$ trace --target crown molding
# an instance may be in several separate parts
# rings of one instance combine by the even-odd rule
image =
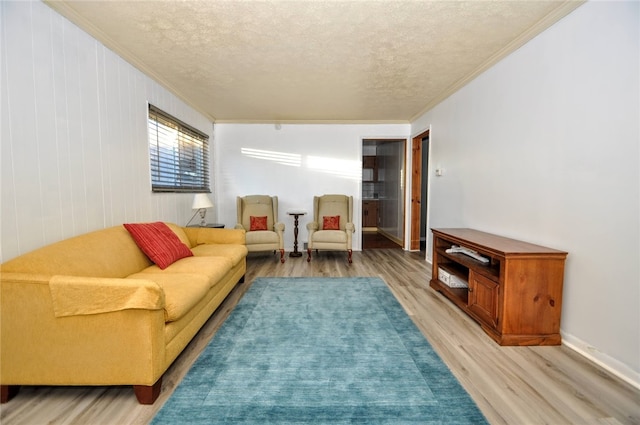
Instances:
[[[410,124],[409,120],[332,120],[249,120],[217,119],[214,124],[271,124],[275,125],[280,124],[290,124],[294,125],[307,124],[305,125],[322,124],[349,125],[370,125],[393,124]]]

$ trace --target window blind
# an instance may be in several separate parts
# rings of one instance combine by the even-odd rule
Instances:
[[[150,163],[152,187],[152,192],[210,192],[209,179],[209,153],[208,136],[152,105],[149,105],[148,129],[149,135]]]

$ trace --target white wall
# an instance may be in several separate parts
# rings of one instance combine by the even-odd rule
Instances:
[[[354,196],[354,221],[357,229],[361,229],[361,200],[362,140],[369,138],[407,138],[410,130],[409,124],[369,125],[282,124],[278,130],[274,124],[223,124],[215,124],[214,152],[216,173],[217,211],[220,221],[228,227],[233,227],[236,222],[236,197],[255,194],[266,194],[279,197],[279,220],[285,224],[285,250],[293,250],[293,218],[285,213],[291,209],[302,209],[308,211],[308,215],[300,217],[298,242],[300,251],[307,240],[306,224],[312,220],[313,196],[336,193]],[[353,241],[354,250],[361,250],[361,232],[356,230]]]
[[[639,2],[588,2],[414,122],[411,129],[414,135],[431,124],[432,163],[444,168],[444,176],[431,178],[431,227],[470,227],[567,251],[562,323],[564,342],[640,386],[640,208],[640,169]]]
[[[1,99],[1,245],[0,262],[39,247],[77,234],[126,222],[161,220],[185,224],[191,216],[192,195],[151,194],[147,131],[147,102],[152,103],[211,136],[212,123],[40,1],[27,2],[0,2],[2,40]]]

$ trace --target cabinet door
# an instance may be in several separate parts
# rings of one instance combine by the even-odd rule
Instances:
[[[370,227],[377,227],[378,225],[378,202],[376,201],[372,201],[369,208],[368,218],[368,222]]]
[[[363,168],[368,168],[372,169],[375,168],[376,164],[376,157],[374,156],[363,156]]]
[[[499,284],[489,279],[470,270],[469,279],[468,309],[477,315],[479,319],[496,329],[498,322],[498,306]]]
[[[362,221],[363,223],[363,227],[377,227],[377,201],[363,201],[363,217]]]
[[[369,212],[369,207],[370,203],[367,201],[363,201],[362,206],[362,226],[364,227],[368,227],[367,224],[367,219]]]

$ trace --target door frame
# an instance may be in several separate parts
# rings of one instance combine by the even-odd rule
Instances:
[[[360,153],[361,159],[364,155],[364,145],[366,141],[377,142],[374,144],[395,143],[402,143],[402,155],[398,158],[402,164],[400,168],[401,175],[399,182],[399,192],[402,197],[401,203],[402,207],[402,212],[398,219],[403,221],[400,227],[402,234],[401,239],[391,235],[386,235],[386,237],[396,242],[404,249],[406,249],[407,237],[407,231],[406,227],[407,219],[407,189],[406,185],[407,183],[406,170],[408,165],[407,156],[407,148],[408,138],[406,137],[369,137],[361,139],[361,151]],[[362,202],[363,182],[360,178],[360,215],[361,219],[360,234],[360,248],[364,251],[364,223],[362,220]]]
[[[410,213],[410,244],[409,249],[412,251],[420,251],[421,210],[422,196],[422,173],[429,170],[422,170],[422,141],[425,137],[430,136],[430,128],[412,138],[411,147],[412,157],[411,162],[412,166],[411,171],[411,185],[410,194],[411,198]],[[427,210],[427,216],[429,215]]]

